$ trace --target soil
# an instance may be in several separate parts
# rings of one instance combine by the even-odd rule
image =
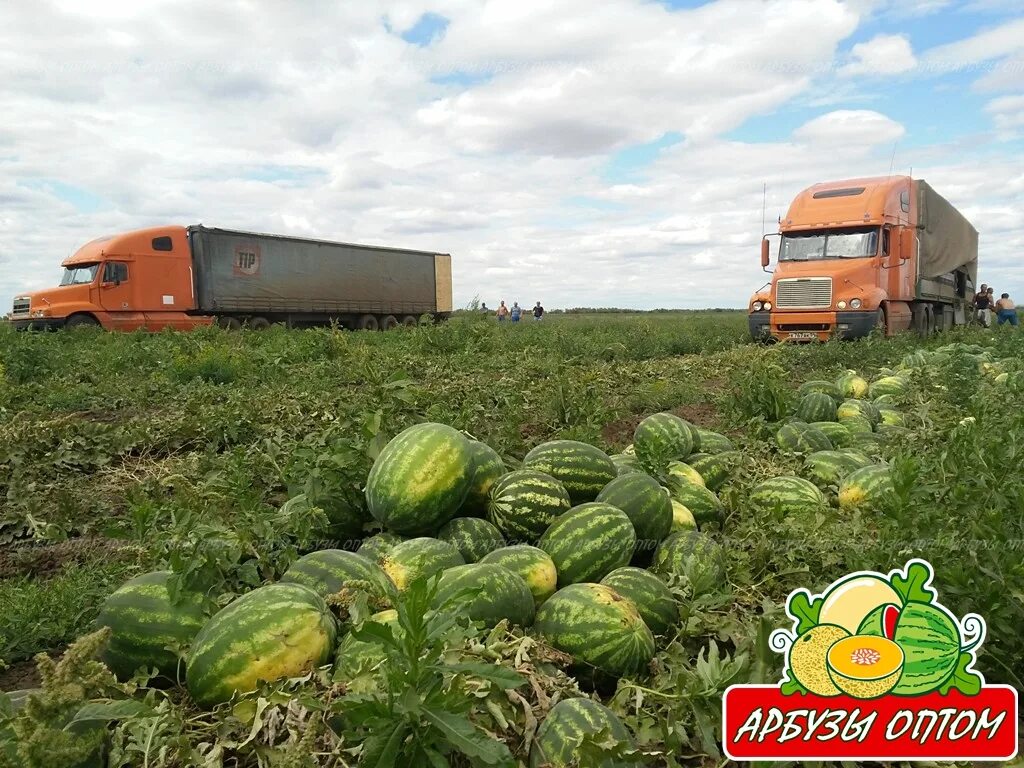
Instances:
[[[0,691],[13,691],[39,687],[41,681],[38,674],[36,662],[33,658],[11,663],[8,668],[0,671]],[[60,656],[64,649],[48,652],[52,657],[56,658]]]
[[[70,539],[56,543],[27,543],[0,551],[0,579],[26,575],[36,578],[47,578],[59,572],[69,563],[78,562],[112,556],[127,546],[122,542],[101,537],[84,537]]]

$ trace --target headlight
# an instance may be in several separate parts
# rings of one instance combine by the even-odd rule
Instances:
[[[49,311],[45,309],[38,309],[40,310],[35,310],[30,314],[34,317],[39,317],[39,318],[48,316]]]
[[[858,309],[862,306],[862,301],[858,298],[853,298],[850,303],[851,308]]]
[[[756,312],[761,311],[763,307],[763,303],[760,301],[755,301],[752,305],[752,309]]]
[[[837,308],[841,310],[846,308],[847,307],[847,303],[845,300],[841,300],[837,302]]]
[[[763,303],[763,309],[766,310],[772,310],[772,303],[767,301]]]

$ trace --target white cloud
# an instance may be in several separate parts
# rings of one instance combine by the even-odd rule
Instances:
[[[830,145],[839,149],[846,148],[855,149],[890,144],[905,133],[903,126],[880,113],[869,110],[836,110],[817,117],[806,123],[794,131],[794,137],[800,141],[815,145]]]
[[[890,75],[903,73],[913,69],[917,63],[909,39],[903,35],[889,35],[881,34],[865,42],[854,45],[851,51],[851,61],[840,69],[840,74],[845,76],[864,75]]]
[[[975,69],[984,64],[1014,54],[1024,52],[1024,18],[1018,18],[977,33],[958,41],[928,49],[921,57],[922,66],[931,71],[941,73]]]
[[[1024,135],[1024,94],[1002,97],[990,101],[985,107],[985,111],[992,116],[995,127],[1001,138],[1008,140]]]

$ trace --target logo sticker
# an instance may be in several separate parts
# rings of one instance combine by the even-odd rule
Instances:
[[[252,244],[240,244],[235,246],[234,271],[234,275],[247,276],[254,276],[259,274],[260,264],[260,249],[258,245]]]
[[[770,635],[771,649],[785,655],[784,677],[778,685],[733,685],[723,697],[723,744],[727,757],[739,761],[794,760],[945,761],[1005,761],[1017,756],[1018,692],[1009,685],[988,685],[974,666],[986,629],[984,620],[974,613],[958,618],[940,603],[932,583],[934,571],[927,561],[916,559],[889,573],[857,572],[833,583],[820,595],[801,588],[790,593],[785,611],[793,624]]]

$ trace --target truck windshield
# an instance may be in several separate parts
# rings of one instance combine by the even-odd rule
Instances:
[[[61,286],[84,284],[89,284],[95,279],[99,266],[98,262],[97,264],[78,265],[66,267],[60,283]]]
[[[782,238],[780,261],[804,261],[843,258],[858,258],[876,255],[878,247],[879,228],[858,228],[824,231],[816,231],[786,234]]]

